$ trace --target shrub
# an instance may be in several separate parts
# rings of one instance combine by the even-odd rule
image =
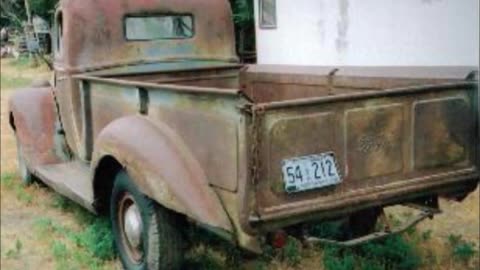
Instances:
[[[324,252],[323,261],[324,267],[328,270],[332,270],[355,269],[355,264],[360,269],[370,270],[391,269],[408,270],[417,269],[421,263],[421,259],[417,251],[414,246],[403,239],[402,237],[393,235],[383,240],[364,244],[353,248],[344,248],[328,246],[324,246]]]
[[[301,246],[298,240],[292,237],[288,237],[285,245],[282,250],[283,259],[289,264],[289,265],[294,266],[298,265],[301,261]]]
[[[344,231],[343,225],[342,221],[329,221],[327,222],[323,222],[312,225],[309,229],[309,234],[312,236],[320,238],[333,239],[337,239],[343,237]]]
[[[471,242],[469,242],[463,239],[461,235],[449,235],[448,240],[449,243],[451,248],[452,256],[454,259],[467,265],[469,264],[471,260],[479,251],[475,249],[475,244]]]
[[[115,254],[114,250],[113,239],[113,235],[110,228],[110,224],[109,219],[105,218],[97,218],[92,224],[88,225],[86,229],[81,233],[74,236],[75,242],[80,246],[86,249],[90,253],[94,256],[102,260],[109,260],[113,258]]]

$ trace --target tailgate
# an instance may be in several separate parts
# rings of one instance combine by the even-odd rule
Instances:
[[[478,91],[475,83],[463,82],[459,83],[366,92],[352,95],[334,96],[258,104],[254,106],[254,127],[257,132],[253,139],[256,159],[255,167],[257,210],[260,219],[267,220],[289,217],[293,215],[334,210],[344,211],[349,208],[369,205],[394,198],[409,196],[435,187],[452,185],[478,177],[477,160],[478,133],[477,122]],[[287,192],[282,171],[282,163],[296,157],[318,155],[329,152],[334,155],[341,180],[340,183],[299,192]]]

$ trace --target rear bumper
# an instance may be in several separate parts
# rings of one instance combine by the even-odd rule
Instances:
[[[252,227],[265,231],[273,230],[315,219],[326,219],[344,216],[356,211],[372,207],[380,206],[384,206],[404,203],[416,198],[431,195],[439,195],[473,191],[478,184],[480,177],[479,172],[473,167],[453,172],[439,174],[416,178],[390,184],[327,197],[266,208],[264,212],[259,216],[249,216],[249,222]]]

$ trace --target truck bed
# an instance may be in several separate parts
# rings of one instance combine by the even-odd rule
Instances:
[[[206,173],[212,185],[229,192],[240,192],[248,201],[248,183],[255,183],[255,203],[246,205],[242,211],[253,212],[250,221],[272,222],[295,216],[310,217],[312,213],[333,215],[376,205],[406,201],[419,196],[461,192],[479,180],[478,77],[470,67],[348,67],[295,67],[220,65],[164,71],[153,71],[95,74],[77,76],[92,96],[93,141],[102,128],[115,119],[124,115],[126,107],[131,114],[139,111],[172,127],[185,142]],[[282,166],[284,160],[324,153],[333,153],[342,182],[332,186],[293,193],[286,192]],[[110,106],[108,114],[103,113],[106,104],[112,104],[112,100],[125,109]],[[302,219],[290,219],[296,222]]]
[[[233,90],[240,90],[255,103],[264,103],[329,96],[344,95],[389,90],[389,89],[416,86],[460,82],[476,68],[470,67],[314,67],[263,65],[242,66],[238,65],[227,65],[202,68],[195,68],[154,72],[136,72],[135,69],[130,70],[131,74],[120,74],[105,76],[110,78],[142,83],[165,84],[194,87]]]

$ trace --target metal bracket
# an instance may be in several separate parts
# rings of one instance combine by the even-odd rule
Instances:
[[[432,218],[436,214],[440,213],[439,209],[423,208],[422,209],[419,214],[413,217],[408,221],[400,226],[396,228],[385,228],[384,230],[376,232],[363,236],[353,239],[345,241],[340,241],[329,239],[306,236],[304,239],[306,242],[311,244],[320,243],[335,245],[345,247],[351,247],[359,245],[373,240],[377,240],[385,238],[389,236],[397,234],[401,234],[422,221],[427,218]]]

